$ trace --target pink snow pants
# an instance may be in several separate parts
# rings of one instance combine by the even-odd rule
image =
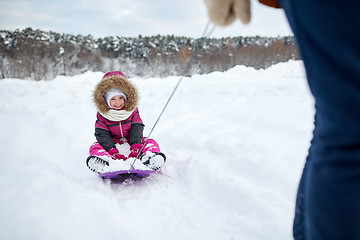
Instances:
[[[148,138],[143,137],[142,142],[142,144],[146,144],[143,149],[142,152],[145,153],[148,151],[155,153],[161,152],[158,144],[154,139],[148,139],[147,143],[146,140]],[[99,156],[99,157],[103,156],[112,157],[98,142],[94,142],[91,146],[89,152],[90,155],[95,156]],[[115,143],[117,143],[122,144],[126,142],[119,140],[121,141],[115,141]]]

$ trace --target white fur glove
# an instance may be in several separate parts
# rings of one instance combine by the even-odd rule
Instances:
[[[213,23],[217,25],[224,26],[228,25],[232,23],[238,18],[245,24],[249,23],[251,17],[250,8],[250,0],[204,0],[208,10],[208,14],[210,19]]]

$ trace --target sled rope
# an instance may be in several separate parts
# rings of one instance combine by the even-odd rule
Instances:
[[[186,66],[182,72],[181,76],[180,77],[171,94],[167,100],[163,108],[146,139],[146,141],[142,144],[142,148],[140,149],[139,153],[136,157],[131,165],[132,168],[135,163],[138,158],[139,158],[142,151],[145,146],[150,138],[151,135],[157,125],[159,121],[166,109],[169,103],[170,102],[181,83],[183,79],[185,74],[189,71],[191,64],[192,60],[196,54],[198,50],[197,45],[199,44],[195,44],[195,48],[193,53],[189,60],[187,62]],[[213,32],[215,30],[215,26],[213,25],[211,29],[209,29],[212,22],[208,21],[206,25],[201,38],[200,38],[202,43],[203,42],[205,38],[209,37]],[[197,66],[196,66],[195,70],[199,67]],[[131,169],[130,167],[129,171],[129,173]]]

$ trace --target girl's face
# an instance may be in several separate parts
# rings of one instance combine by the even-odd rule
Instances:
[[[121,110],[125,105],[125,100],[124,96],[120,95],[115,95],[117,96],[112,97],[109,102],[111,108],[115,110]]]

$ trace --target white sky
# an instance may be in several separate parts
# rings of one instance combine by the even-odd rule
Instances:
[[[202,36],[208,20],[205,4],[202,0],[108,0],[63,0],[59,1],[41,0],[0,0],[0,29],[7,30],[23,29],[29,27],[46,31],[52,31],[62,33],[86,35],[90,34],[95,37],[116,36],[135,37],[140,36],[166,35],[187,36],[197,38]],[[251,0],[252,6],[252,19],[250,24],[245,26],[238,20],[229,27],[217,27],[210,37],[247,36],[278,36],[293,35],[282,9],[274,9],[260,4],[255,0]]]

